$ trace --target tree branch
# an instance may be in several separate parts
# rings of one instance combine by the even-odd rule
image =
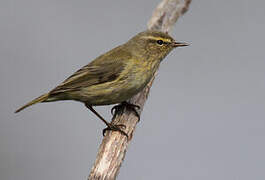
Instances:
[[[126,153],[129,144],[132,139],[135,128],[138,121],[138,118],[132,110],[128,109],[123,109],[116,112],[112,119],[112,123],[117,124],[124,124],[126,128],[125,132],[129,135],[128,139],[123,135],[119,132],[113,131],[107,131],[101,145],[100,145],[96,160],[88,178],[90,180],[115,180],[118,173],[121,165]],[[191,0],[163,0],[157,7],[154,11],[152,16],[148,23],[148,29],[157,30],[168,33],[171,29],[179,17],[185,13],[188,10]],[[140,106],[139,113],[140,115],[142,111],[146,101],[155,76],[154,76],[145,89],[136,95],[127,102],[129,102]]]

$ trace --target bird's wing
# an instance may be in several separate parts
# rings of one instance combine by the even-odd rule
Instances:
[[[84,87],[88,87],[94,85],[102,84],[108,82],[113,81],[118,78],[119,74],[124,70],[124,66],[126,65],[126,60],[130,59],[131,58],[131,54],[127,52],[122,50],[118,47],[116,48],[101,56],[100,56],[93,61],[76,72],[68,78],[58,86],[49,93],[52,94],[57,94],[57,93],[73,91],[79,90]]]

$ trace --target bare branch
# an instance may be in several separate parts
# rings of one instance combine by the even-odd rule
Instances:
[[[129,144],[132,139],[135,128],[138,121],[138,118],[132,110],[128,109],[124,109],[115,113],[111,123],[118,124],[123,124],[127,127],[125,131],[129,136],[128,140],[125,136],[118,132],[112,131],[108,131],[103,139],[102,144],[100,145],[97,157],[88,179],[91,180],[115,180],[118,173],[121,165],[126,153]],[[148,24],[148,29],[163,31],[168,33],[171,29],[179,17],[185,13],[188,9],[191,0],[163,0],[157,7],[154,11],[152,16]],[[139,114],[142,112],[144,105],[155,77],[154,76],[145,89],[139,93],[129,100],[130,103],[135,104],[140,106]]]
[[[191,0],[163,0],[157,7],[154,11],[152,16],[148,23],[148,29],[157,30],[168,33],[174,25],[179,17],[185,13],[188,10]]]

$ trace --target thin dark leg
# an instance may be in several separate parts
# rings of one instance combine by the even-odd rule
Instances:
[[[128,138],[127,132],[126,134],[123,130],[119,129],[122,128],[126,128],[126,126],[121,124],[119,125],[114,125],[108,122],[90,105],[86,104],[84,105],[90,110],[99,118],[108,126],[107,128],[103,129],[103,136],[104,136],[106,131],[109,130],[117,131],[122,132],[120,133],[124,135]]]
[[[120,103],[122,104],[114,105],[116,106],[112,107],[111,112],[112,115],[118,111],[122,109],[121,108],[125,107],[130,109],[131,110],[135,113],[139,120],[140,122],[140,115],[137,110],[138,109],[139,111],[140,107],[140,106],[126,102],[125,100],[124,102]]]
[[[95,110],[94,109],[92,106],[85,104],[86,107],[90,110],[99,118],[108,126],[110,123],[108,122]]]

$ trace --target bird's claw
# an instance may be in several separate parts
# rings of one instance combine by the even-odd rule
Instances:
[[[124,132],[121,128],[127,129],[126,128],[126,126],[122,124],[120,124],[114,125],[110,123],[107,128],[103,129],[103,135],[104,137],[107,130],[118,131],[122,134],[126,136],[128,139],[128,134]]]
[[[120,104],[116,105],[111,108],[111,113],[113,117],[115,113],[121,110],[122,106],[123,105]]]
[[[125,107],[131,110],[135,113],[139,120],[140,122],[140,115],[137,110],[140,110],[141,107],[137,105],[129,103],[125,101],[125,102],[120,103],[122,104],[115,105],[113,108],[112,106],[111,113],[113,116],[116,112],[120,111],[123,107]]]

